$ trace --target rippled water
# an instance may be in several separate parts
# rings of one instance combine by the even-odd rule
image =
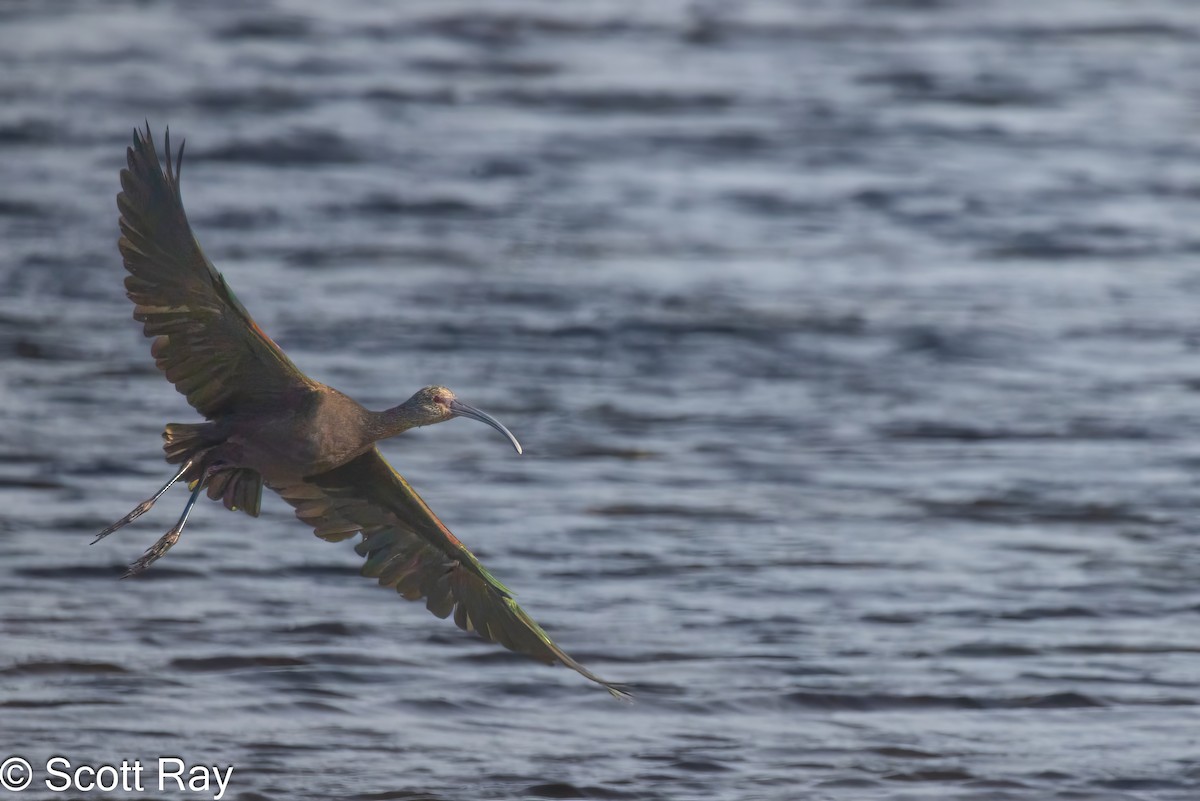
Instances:
[[[491,799],[1194,799],[1200,791],[1200,561],[1196,544],[1200,458],[1200,14],[1191,2],[606,2],[242,3],[26,2],[0,4],[0,751],[98,764],[166,755],[236,767],[227,798]],[[352,548],[319,542],[272,496],[258,521],[203,504],[175,551],[136,582],[115,579],[174,520],[185,494],[175,490],[152,514],[93,548],[89,538],[167,478],[158,442],[163,423],[196,418],[155,370],[122,292],[113,200],[129,134],[144,119],[188,138],[183,194],[202,244],[261,323],[306,371],[380,408],[438,381],[507,422],[528,449],[520,459],[486,428],[461,422],[408,434],[384,452],[565,648],[602,675],[637,685],[638,704],[621,705],[574,674],[507,655],[361,580]]]

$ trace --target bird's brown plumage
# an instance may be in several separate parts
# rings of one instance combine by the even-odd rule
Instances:
[[[410,600],[425,599],[427,607],[441,618],[452,614],[459,627],[548,664],[560,662],[622,697],[624,691],[594,675],[560,649],[514,600],[511,593],[487,571],[371,444],[339,465],[315,474],[297,474],[293,463],[276,466],[260,454],[254,464],[239,464],[234,439],[254,443],[257,430],[292,432],[296,439],[314,433],[305,426],[353,426],[370,414],[344,395],[306,377],[255,323],[196,243],[182,205],[179,178],[183,147],[172,165],[168,133],[165,170],[160,162],[148,127],[134,134],[118,200],[122,236],[119,245],[127,269],[126,288],[146,335],[155,338],[151,349],[157,365],[209,424],[171,424],[164,435],[169,462],[196,464],[184,478],[209,481],[209,497],[222,497],[229,508],[251,505],[251,514],[258,514],[257,495],[264,481],[295,507],[297,516],[323,538],[334,542],[362,533],[356,550],[367,559],[362,572]],[[301,417],[297,409],[319,409],[321,418]]]
[[[179,179],[183,147],[172,165],[167,132],[167,169],[161,167],[149,128],[142,134],[135,131],[133,147],[127,150],[128,168],[121,172],[122,191],[117,197],[122,235],[118,243],[128,275],[124,281],[128,297],[135,303],[134,318],[143,324],[144,335],[155,338],[151,351],[160,370],[198,412],[210,419],[236,412],[269,411],[286,393],[306,390],[315,386],[254,322],[200,248],[193,235],[182,204]]]

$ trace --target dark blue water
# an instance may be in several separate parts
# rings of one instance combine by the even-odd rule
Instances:
[[[22,798],[69,797],[39,789],[49,755],[93,765],[166,756],[236,768],[226,799],[476,799],[1189,800],[1200,794],[1200,227],[1200,11],[1190,2],[604,2],[243,3],[28,2],[0,4],[0,751],[29,758],[40,776]],[[90,537],[167,479],[158,440],[163,423],[197,418],[155,370],[122,291],[114,198],[130,132],[144,120],[188,139],[182,191],[199,240],[257,319],[304,370],[379,409],[437,381],[506,422],[528,449],[521,458],[483,426],[459,422],[407,434],[384,450],[439,514],[572,654],[604,676],[638,685],[638,703],[624,706],[574,674],[507,655],[359,578],[353,548],[319,541],[273,496],[258,521],[203,504],[173,552],[136,582],[115,579],[175,519],[186,493],[174,490],[149,516],[94,547]]]

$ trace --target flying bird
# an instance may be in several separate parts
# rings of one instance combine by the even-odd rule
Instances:
[[[462,417],[480,421],[499,431],[521,453],[519,441],[495,418],[463,402],[444,386],[427,386],[399,405],[383,411],[370,411],[346,395],[303,374],[253,320],[195,240],[181,198],[182,143],[173,161],[168,128],[162,166],[148,126],[143,133],[135,130],[117,199],[126,292],[135,305],[133,316],[153,340],[151,351],[158,368],[207,422],[167,424],[163,434],[166,461],[178,470],[158,491],[96,537],[96,542],[141,516],[176,482],[183,481],[192,491],[176,524],[130,566],[123,578],[140,575],[177,543],[201,492],[232,510],[258,517],[264,485],[279,494],[320,538],[334,542],[361,535],[355,550],[366,559],[361,572],[409,600],[423,599],[431,612],[508,649],[549,664],[562,663],[622,699],[628,694],[619,686],[599,678],[559,648],[514,599],[512,595],[443,524],[407,482],[382,456],[375,443],[414,428]]]

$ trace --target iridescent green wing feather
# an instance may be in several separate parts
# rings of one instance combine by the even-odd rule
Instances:
[[[361,531],[363,537],[355,549],[367,559],[361,572],[410,600],[426,599],[426,607],[441,619],[452,615],[458,627],[550,665],[558,661],[604,687],[616,697],[628,697],[622,689],[596,676],[562,651],[516,602],[510,593],[441,522],[406,481],[386,461],[376,448],[372,449],[338,468],[277,491],[296,508],[297,517],[314,527],[316,535],[331,541],[343,540]]]
[[[313,386],[251,318],[196,242],[182,204],[179,181],[183,146],[173,165],[168,131],[166,143],[166,167],[162,167],[148,127],[144,132],[134,132],[134,144],[127,152],[128,167],[121,172],[122,191],[117,198],[122,236],[118,244],[128,273],[125,284],[129,298],[135,303],[134,318],[143,324],[146,336],[155,337],[151,350],[157,365],[197,411],[209,418],[272,404],[288,392]]]

